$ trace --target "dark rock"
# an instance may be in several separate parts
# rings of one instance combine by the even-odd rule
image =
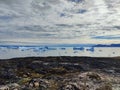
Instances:
[[[72,83],[65,85],[61,86],[60,90],[87,90],[84,86],[76,83]]]
[[[100,58],[80,57],[35,57],[30,57],[28,58],[18,58],[7,60],[0,60],[0,85],[2,85],[9,86],[9,83],[17,83],[20,85],[20,89],[18,86],[16,89],[14,85],[10,85],[9,89],[10,88],[14,89],[27,90],[111,90],[111,86],[107,84],[106,86],[105,82],[119,83],[120,69],[120,59],[118,58]],[[114,86],[118,88],[120,87]]]
[[[29,87],[35,88],[39,87],[41,89],[39,90],[43,90],[43,88],[46,90],[49,86],[49,82],[47,80],[38,78],[39,79],[33,79],[29,81]]]
[[[41,68],[43,66],[41,61],[35,61],[31,62],[32,63],[28,66],[32,69],[34,69]]]
[[[60,63],[60,66],[64,68],[68,71],[82,71],[83,69],[83,67],[78,63]]]
[[[94,72],[91,72],[87,73],[88,78],[92,80],[100,81],[101,79],[100,75]]]
[[[0,73],[0,78],[9,79],[13,79],[14,80],[18,78],[14,70],[10,69],[6,70],[1,70]]]
[[[74,85],[70,84],[66,85],[65,85],[60,88],[60,90],[81,90],[79,88]]]
[[[62,67],[57,67],[55,68],[51,68],[48,72],[48,73],[55,74],[64,74],[68,71],[64,68]]]
[[[45,79],[49,80],[62,81],[63,79],[63,77],[61,76],[50,75],[46,75],[42,78]]]

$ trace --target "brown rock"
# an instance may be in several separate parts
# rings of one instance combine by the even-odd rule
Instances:
[[[98,88],[95,90],[112,90],[112,85],[109,83],[107,83]]]

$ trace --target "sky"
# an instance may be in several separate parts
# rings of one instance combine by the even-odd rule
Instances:
[[[120,0],[0,0],[0,44],[27,44],[31,45],[32,44],[116,44],[120,43]]]

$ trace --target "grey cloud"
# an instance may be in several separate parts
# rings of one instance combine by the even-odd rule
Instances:
[[[61,27],[65,27],[63,28],[69,27],[67,28],[73,27],[73,25],[65,24],[56,24],[56,26]]]
[[[36,0],[38,1],[35,0],[33,1],[31,2],[33,3],[31,3],[33,11],[37,12],[38,13],[39,13],[41,9],[43,11],[46,10],[51,8],[51,7],[48,3],[44,2],[40,2],[40,0]]]
[[[120,30],[120,26],[114,26],[112,27]]]
[[[46,31],[39,25],[32,25],[28,26],[18,26],[17,28],[18,30],[29,31],[33,32]]]
[[[37,39],[39,42],[39,39],[44,42],[46,42],[45,39],[60,39],[58,40],[64,39],[68,39],[72,43],[71,39],[76,39],[77,37],[76,43],[80,39],[84,38],[84,36],[90,37],[101,34],[101,36],[104,36],[104,34],[108,34],[112,35],[112,34],[116,35],[115,30],[117,31],[120,29],[119,24],[119,20],[120,16],[119,15],[119,11],[116,10],[120,8],[119,7],[115,5],[117,4],[118,0],[113,3],[115,4],[112,4],[113,0],[101,0],[102,2],[97,2],[96,6],[95,4],[95,0],[84,0],[84,2],[80,0],[30,0],[0,0],[0,40],[3,39],[11,39],[12,42],[12,39],[29,39]],[[108,4],[112,5],[111,9],[108,9]],[[115,10],[116,13],[111,12]],[[106,9],[105,13],[104,9]],[[100,6],[101,4],[102,3],[102,6]],[[114,18],[111,17],[113,16]],[[50,41],[53,42],[55,41]]]

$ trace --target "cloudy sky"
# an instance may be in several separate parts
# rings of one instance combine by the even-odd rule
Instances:
[[[82,43],[89,44],[87,43],[92,44],[92,43],[97,44],[105,44],[120,43],[120,0],[0,0],[0,44],[6,43],[9,44],[13,43],[22,44],[51,44],[84,44]]]

